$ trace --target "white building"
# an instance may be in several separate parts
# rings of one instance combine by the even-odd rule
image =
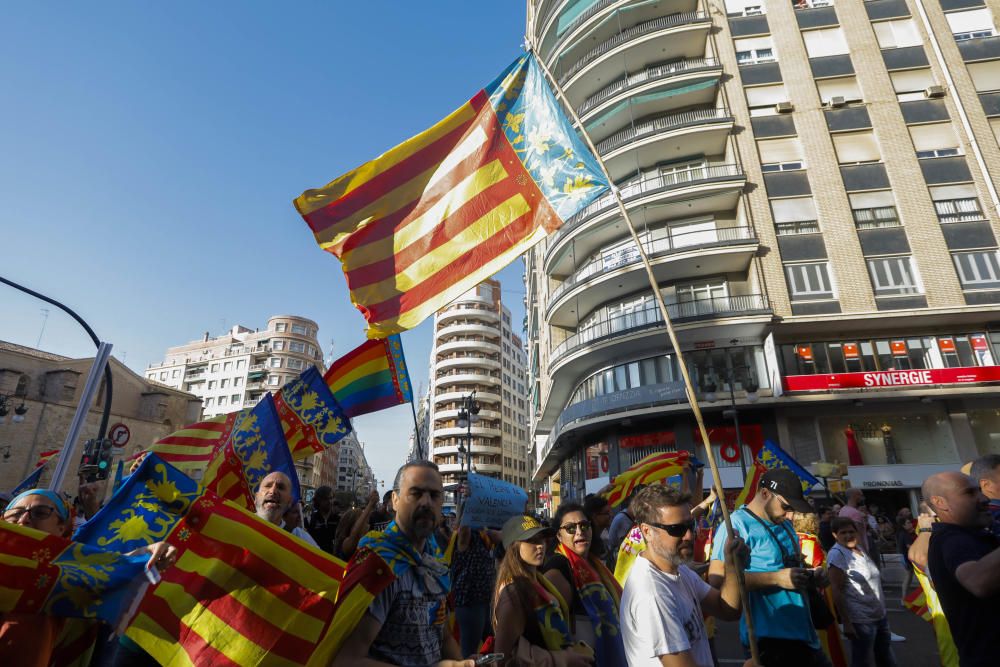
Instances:
[[[354,431],[339,442],[337,465],[337,474],[332,485],[335,491],[354,493],[356,497],[365,498],[372,490],[377,488],[377,482],[366,456],[364,443],[359,441]]]

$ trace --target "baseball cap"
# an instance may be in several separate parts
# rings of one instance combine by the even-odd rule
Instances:
[[[815,509],[804,498],[802,483],[799,477],[790,470],[783,468],[775,468],[767,471],[761,477],[760,486],[766,488],[773,493],[782,497],[797,513],[814,513]]]
[[[535,518],[527,515],[510,517],[505,523],[501,531],[503,547],[507,550],[514,542],[529,540],[538,535],[543,534],[544,537],[549,537],[555,534],[553,530],[544,526]]]

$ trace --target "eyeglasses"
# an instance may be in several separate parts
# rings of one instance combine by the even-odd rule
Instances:
[[[35,505],[28,508],[21,507],[12,509],[5,512],[3,516],[4,521],[15,522],[19,521],[24,514],[29,513],[30,520],[37,521],[42,521],[50,517],[56,510],[54,507],[45,505]]]
[[[672,537],[679,538],[684,537],[689,531],[694,532],[697,526],[696,521],[692,520],[687,522],[672,524],[665,524],[649,522],[648,525],[649,525],[662,530]]]
[[[576,534],[578,528],[582,531],[590,531],[592,526],[590,521],[585,520],[575,523],[570,523],[560,526],[560,530],[564,530],[571,536]]]

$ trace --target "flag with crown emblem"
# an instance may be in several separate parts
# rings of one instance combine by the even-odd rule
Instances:
[[[274,403],[285,439],[293,459],[303,458],[333,446],[352,431],[352,425],[344,410],[315,366],[311,365],[308,369],[283,387],[274,397]]]
[[[737,497],[735,501],[735,508],[738,508],[752,500],[760,483],[760,479],[768,469],[785,468],[792,471],[799,478],[803,488],[803,492],[807,494],[820,481],[798,463],[790,454],[770,440],[766,440],[754,458],[754,467],[747,476],[744,488]]]

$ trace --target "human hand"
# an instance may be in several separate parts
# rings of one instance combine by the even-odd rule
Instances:
[[[782,588],[788,590],[797,590],[804,589],[809,585],[811,578],[811,570],[800,568],[786,568],[777,572],[777,585]]]
[[[927,514],[920,514],[917,519],[917,525],[921,531],[928,531],[932,529],[933,524],[935,521],[935,517],[931,515]]]
[[[830,583],[827,572],[821,567],[813,568],[812,582],[818,589],[826,588]]]
[[[843,634],[847,637],[851,639],[856,639],[856,632],[854,626],[850,620],[845,620],[843,624]]]
[[[379,501],[380,497],[377,490],[372,490],[369,496],[367,503],[370,507],[374,507]]]
[[[724,548],[724,551],[727,564],[740,570],[744,570],[748,567],[750,558],[750,550],[748,545],[737,535],[728,538]]]
[[[129,556],[135,556],[149,554],[149,558],[147,562],[147,567],[156,567],[161,573],[165,571],[176,562],[178,551],[175,547],[165,542],[157,542],[136,549],[124,555]]]
[[[470,658],[468,659],[455,660],[447,659],[434,663],[434,667],[475,667],[475,658]]]

